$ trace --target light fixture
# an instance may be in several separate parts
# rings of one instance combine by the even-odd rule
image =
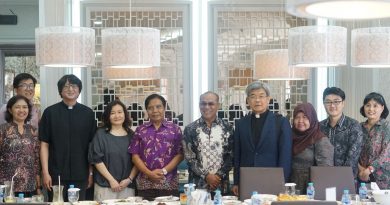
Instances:
[[[390,68],[390,27],[372,27],[370,28],[361,28],[352,30],[351,35],[351,67],[377,68]]]
[[[336,19],[352,20],[361,19],[369,19],[390,17],[390,0],[286,0],[286,8],[287,12],[293,15],[306,18],[319,18],[317,17]]]
[[[35,29],[36,61],[37,66],[54,67],[80,67],[95,66],[95,32],[92,28],[60,26],[54,27],[40,27]]]
[[[336,26],[304,26],[302,27],[298,27],[290,28],[289,31],[288,48],[289,64],[298,67],[318,67],[337,66],[346,65],[347,47],[347,28]]]
[[[116,68],[109,67],[105,67],[107,68],[103,68],[102,73],[104,79],[109,80],[121,81],[130,80],[148,80],[159,79],[160,77],[160,70],[158,67],[140,68],[122,68],[114,67]]]
[[[254,79],[265,80],[301,80],[308,79],[309,74],[309,70],[306,68],[294,68],[288,65],[288,49],[272,49],[270,50],[260,50],[254,52],[254,67],[255,67],[253,76]]]
[[[102,61],[103,67],[122,68],[141,68],[156,67],[160,66],[160,31],[152,28],[138,27],[120,27],[116,28],[108,28],[102,30]]]

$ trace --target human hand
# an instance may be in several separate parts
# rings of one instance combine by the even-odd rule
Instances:
[[[152,171],[151,171],[148,176],[152,181],[158,182],[162,180],[164,180],[165,177],[163,173],[162,169],[156,169]]]
[[[121,191],[121,188],[119,184],[116,180],[112,180],[110,181],[109,182],[110,186],[113,192],[117,192]]]
[[[93,181],[93,176],[91,175],[89,175],[88,180],[87,189],[91,188],[92,187],[94,182]]]
[[[239,196],[239,189],[238,185],[235,185],[233,186],[231,191],[232,191],[234,195]]]
[[[45,174],[44,172],[43,177],[43,186],[49,191],[51,191],[52,183],[52,179],[49,173],[47,173]]]
[[[211,190],[214,190],[220,185],[221,179],[218,175],[212,174],[207,174],[206,179],[207,184],[210,186]]]
[[[121,188],[121,190],[125,189],[127,186],[128,188],[128,186],[131,182],[132,181],[128,178],[121,180],[121,182],[119,184]]]

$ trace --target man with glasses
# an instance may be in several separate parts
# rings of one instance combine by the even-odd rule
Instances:
[[[40,109],[36,106],[33,103],[33,98],[35,94],[35,86],[37,82],[37,80],[31,75],[27,73],[21,73],[17,75],[16,75],[13,81],[13,86],[15,95],[21,95],[27,98],[30,102],[32,104],[31,117],[30,121],[28,123],[32,125],[34,128],[38,128],[38,124],[40,115]],[[1,107],[0,112],[0,124],[6,123],[5,118],[6,104],[5,104]]]
[[[189,177],[188,182],[196,184],[196,188],[207,189],[214,192],[217,188],[220,189],[222,194],[226,195],[230,191],[229,184],[229,172],[232,168],[233,154],[233,130],[229,123],[217,117],[217,112],[219,108],[219,97],[215,92],[208,91],[200,96],[199,107],[202,116],[198,119],[187,126],[184,131],[182,142],[186,159],[188,164]]]
[[[285,179],[287,182],[291,171],[292,145],[292,132],[290,124],[287,118],[270,112],[268,106],[271,98],[270,95],[270,91],[267,85],[258,81],[254,81],[246,87],[247,102],[252,112],[235,123],[234,138],[234,186],[232,190],[234,194],[238,195],[239,193],[238,188],[240,167],[283,167]]]
[[[88,107],[77,102],[77,99],[82,89],[82,85],[81,80],[74,75],[65,75],[58,81],[57,85],[62,101],[46,108],[43,114],[39,127],[39,138],[41,142],[40,158],[42,167],[43,185],[49,192],[49,201],[52,201],[52,185],[59,184],[58,177],[61,176],[61,183],[64,187],[64,200],[67,200],[67,190],[71,184],[80,189],[79,196],[79,200],[85,200],[86,188],[92,186],[92,166],[89,166],[87,156],[89,144],[95,134],[96,124],[93,111]]]
[[[363,134],[362,133],[362,128],[359,122],[343,114],[343,109],[345,105],[345,94],[343,90],[339,88],[335,87],[329,87],[324,90],[323,95],[323,100],[324,106],[328,115],[328,118],[320,122],[321,127],[321,131],[328,136],[331,142],[334,147],[334,166],[351,166],[353,170],[355,178],[357,176],[358,166],[358,161],[360,154]]]

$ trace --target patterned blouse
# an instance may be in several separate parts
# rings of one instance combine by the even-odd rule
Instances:
[[[343,114],[335,126],[331,128],[329,118],[324,120],[320,122],[321,131],[327,136],[334,147],[334,166],[351,166],[353,170],[355,176],[357,176],[358,166],[357,166],[361,150],[362,145],[363,135],[362,128],[359,122]]]
[[[11,181],[12,176],[17,172],[17,174],[14,179],[14,192],[30,192],[36,190],[36,176],[40,174],[39,153],[39,142],[35,128],[28,124],[24,124],[24,134],[19,134],[17,124],[12,122],[13,123],[7,123],[0,125],[0,184],[2,184],[6,181]]]
[[[373,174],[379,187],[382,189],[390,189],[390,122],[384,119],[380,119],[369,131],[367,121],[361,123],[363,127],[363,146],[359,161],[362,166],[366,167],[370,165],[374,167],[374,172]]]
[[[181,144],[182,134],[180,127],[168,121],[164,120],[161,126],[156,130],[152,122],[147,122],[137,128],[133,137],[133,139],[128,149],[129,153],[139,155],[139,156],[149,170],[161,169],[167,165],[175,156],[182,153],[182,148]],[[159,183],[154,182],[148,179],[147,175],[140,172],[136,180],[138,189],[141,190],[153,189],[168,190],[178,190],[178,180],[177,169],[174,169],[165,176],[166,178],[163,182]]]
[[[185,127],[183,137],[183,145],[185,156],[189,166],[189,182],[195,183],[197,188],[208,188],[205,178],[208,173],[219,175],[222,179],[220,188],[221,192],[225,194],[229,192],[229,172],[232,168],[233,152],[233,130],[229,123],[218,118],[212,123],[211,128],[208,128],[206,122],[201,118]]]

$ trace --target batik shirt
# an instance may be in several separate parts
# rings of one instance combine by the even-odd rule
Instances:
[[[369,131],[367,121],[362,123],[363,129],[363,146],[359,162],[363,167],[373,166],[374,170],[373,174],[379,187],[382,189],[390,189],[390,122],[384,119],[380,119]]]
[[[177,155],[182,153],[181,138],[182,140],[182,133],[179,127],[175,124],[164,120],[159,128],[156,130],[152,122],[147,122],[137,128],[132,141],[128,149],[129,153],[138,155],[144,163],[147,168],[152,171],[156,169],[162,169]],[[178,180],[177,169],[175,168],[166,175],[164,180],[159,183],[149,180],[146,174],[140,172],[136,179],[137,185],[137,189],[142,190],[152,189],[169,190],[178,190]]]
[[[342,116],[334,127],[331,127],[329,118],[324,120],[320,122],[322,132],[329,137],[330,141],[334,147],[334,166],[351,166],[353,170],[355,178],[357,176],[358,170],[358,164],[359,156],[361,151],[362,141],[363,137],[362,128],[358,121],[355,120],[342,114]]]
[[[0,184],[4,184],[4,181],[11,181],[12,176],[17,172],[17,174],[14,179],[14,186],[13,190],[16,192],[30,192],[36,190],[36,177],[40,174],[39,151],[39,145],[38,134],[35,128],[28,124],[24,124],[24,131],[21,135],[18,130],[18,125],[14,122],[2,124],[0,127]]]
[[[229,172],[232,168],[233,152],[233,130],[229,123],[218,118],[211,124],[211,128],[209,128],[203,118],[200,118],[187,126],[184,131],[183,138],[183,145],[185,156],[189,166],[189,181],[197,185],[196,188],[201,188],[208,189],[207,183],[205,179],[208,174],[216,174],[221,177],[221,186],[219,187],[223,194],[229,192]]]

